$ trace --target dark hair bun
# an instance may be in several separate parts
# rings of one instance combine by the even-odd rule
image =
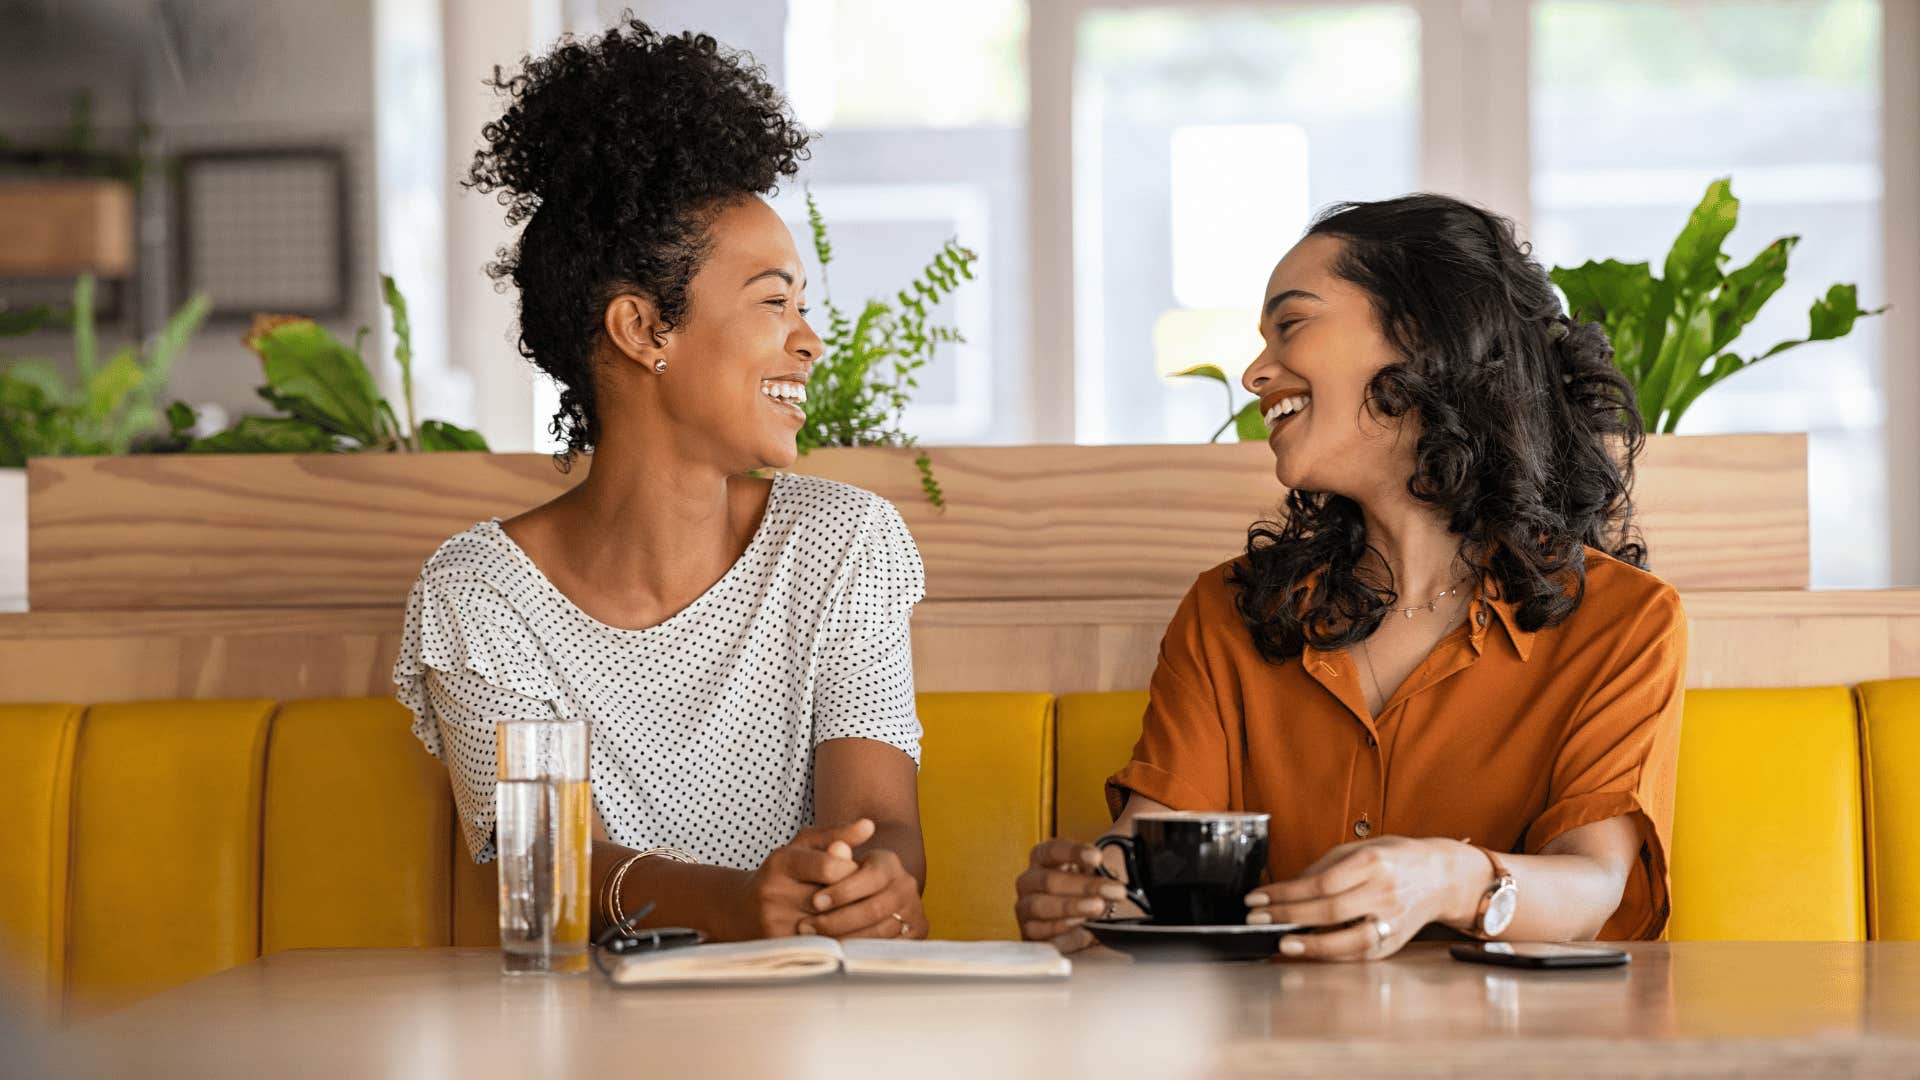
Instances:
[[[561,404],[550,428],[571,453],[591,449],[600,435],[592,366],[602,313],[612,296],[629,289],[651,297],[667,327],[688,317],[687,288],[708,250],[707,230],[713,208],[732,200],[772,192],[782,178],[796,174],[811,136],[790,117],[784,101],[749,54],[723,47],[704,34],[662,35],[628,13],[610,31],[583,41],[567,38],[545,56],[529,59],[510,77],[497,70],[490,83],[507,99],[503,115],[483,128],[485,144],[468,169],[468,186],[497,194],[511,224],[526,223],[519,240],[488,268],[497,280],[519,290],[519,351],[561,386]]]
[[[482,129],[487,145],[474,156],[468,183],[482,191],[498,191],[511,223],[521,222],[543,203],[561,203],[615,217],[643,216],[646,204],[667,207],[772,191],[781,177],[793,175],[806,155],[807,133],[790,119],[783,98],[749,54],[724,47],[705,34],[663,35],[630,15],[605,34],[582,41],[567,39],[545,56],[529,59],[510,77],[497,69],[490,84],[511,100],[502,116]]]

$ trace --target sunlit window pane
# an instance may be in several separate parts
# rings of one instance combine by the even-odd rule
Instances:
[[[1200,6],[1093,11],[1080,22],[1074,108],[1077,433],[1084,442],[1204,441],[1221,423],[1227,400],[1217,383],[1168,382],[1164,369],[1210,361],[1237,378],[1258,349],[1256,307],[1267,275],[1319,206],[1335,201],[1396,195],[1418,186],[1419,19],[1410,5]]]
[[[1026,0],[968,0],[964,3],[910,3],[899,0],[790,0],[788,20],[788,95],[802,121],[817,129],[844,128],[1024,126],[1027,116],[1026,40],[1027,8]]]

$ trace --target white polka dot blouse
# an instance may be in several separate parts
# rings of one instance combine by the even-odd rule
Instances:
[[[590,617],[567,599],[504,532],[495,518],[448,539],[426,563],[410,595],[400,651],[393,673],[398,699],[414,713],[413,733],[447,766],[466,841],[476,863],[494,858],[495,722],[504,718],[591,720],[591,797],[612,841],[631,848],[678,847],[711,864],[750,869],[813,820],[813,749],[829,739],[868,738],[897,747],[918,763],[921,729],[915,709],[909,627],[912,608],[924,594],[924,571],[913,539],[891,503],[862,489],[816,478],[777,474],[763,520],[743,555],[706,593],[665,622],[640,630],[618,629]]]

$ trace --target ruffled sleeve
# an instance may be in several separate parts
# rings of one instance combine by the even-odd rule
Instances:
[[[495,724],[500,720],[569,718],[569,708],[554,675],[525,620],[495,588],[479,580],[428,573],[418,580],[410,594],[400,650],[393,671],[397,699],[413,713],[412,731],[429,752],[446,764],[467,847],[475,862],[489,862],[495,855]]]
[[[916,544],[896,509],[882,497],[873,497],[828,604],[818,644],[818,673],[814,697],[814,746],[835,738],[867,738],[895,745],[919,764],[922,731],[915,704],[910,626],[912,610],[925,593],[924,571]]]

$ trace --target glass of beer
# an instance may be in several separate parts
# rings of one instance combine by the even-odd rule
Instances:
[[[509,974],[569,974],[587,971],[591,892],[589,724],[579,721],[511,721],[496,723],[497,777],[496,791],[499,910],[503,971]]]

